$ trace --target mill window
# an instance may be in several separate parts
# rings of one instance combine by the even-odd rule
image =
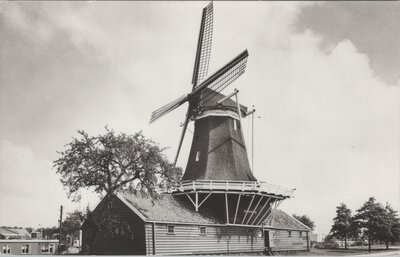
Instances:
[[[199,161],[200,157],[200,151],[198,151],[196,152],[196,156],[195,160],[196,162]]]
[[[300,237],[302,237],[302,231],[300,231],[299,234]]]
[[[288,231],[289,238],[290,236],[291,238],[292,231]]]
[[[238,120],[234,119],[233,118],[233,122],[234,130],[240,130],[240,122]]]
[[[167,233],[170,234],[175,234],[175,226],[168,225],[167,228]]]

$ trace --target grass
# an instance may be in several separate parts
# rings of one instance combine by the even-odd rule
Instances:
[[[380,248],[378,249],[374,249],[373,248],[371,252],[368,252],[368,248],[360,247],[356,247],[358,248],[350,248],[346,250],[344,249],[322,249],[312,248],[308,253],[307,251],[301,252],[281,252],[276,254],[276,255],[283,256],[338,256],[359,255],[364,255],[382,253],[392,254],[397,252],[397,254],[400,250],[399,248],[393,248],[388,250]]]

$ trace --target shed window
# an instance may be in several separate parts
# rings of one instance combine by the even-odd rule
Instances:
[[[11,254],[11,249],[10,245],[6,245],[2,247],[2,254]]]
[[[112,207],[112,202],[111,201],[107,203],[108,210],[109,209],[113,208]]]
[[[300,237],[302,237],[302,231],[300,231],[299,234]]]
[[[26,244],[28,245],[22,245],[21,248],[21,253],[24,254],[29,254],[30,252],[30,245]]]
[[[292,235],[291,236],[292,232],[293,231],[288,231],[288,234],[290,238]]]
[[[200,227],[200,235],[206,235],[207,234],[206,231],[206,227]]]
[[[168,235],[169,234],[175,234],[175,226],[168,225],[167,228]]]
[[[196,152],[196,156],[195,160],[196,162],[199,161],[200,157],[200,151],[198,151]]]

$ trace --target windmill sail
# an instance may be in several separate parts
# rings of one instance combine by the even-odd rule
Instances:
[[[206,88],[212,89],[207,91],[207,93],[203,94],[202,94],[200,102],[202,106],[203,105],[213,98],[216,95],[233,82],[245,72],[247,61],[247,56],[243,59],[234,66],[229,70],[219,77]]]
[[[197,87],[195,89],[189,96],[196,95],[200,92],[206,87],[211,89],[217,92],[217,93],[221,91],[230,84],[234,81],[241,75],[244,73],[246,67],[248,55],[248,51],[246,50],[240,54],[204,81]],[[204,100],[204,95],[203,98]]]
[[[152,112],[150,122],[151,123],[168,113],[175,109],[187,101],[188,96],[187,95],[183,95],[175,100],[163,106]]]
[[[213,4],[211,1],[210,4],[206,7],[203,10],[199,36],[195,62],[192,80],[193,88],[197,87],[199,81],[200,82],[207,76],[211,52],[212,39],[213,25]]]
[[[213,23],[213,1],[208,6],[203,9],[197,48],[192,80],[192,91],[196,88],[199,82],[201,81],[207,76],[210,58],[211,52],[212,41]],[[185,120],[183,126],[179,143],[174,161],[174,167],[177,161],[186,131],[189,122],[189,118],[192,107],[193,106],[189,105]],[[197,106],[197,103],[192,104]]]
[[[242,74],[243,74],[247,63],[248,53],[247,49],[240,54],[204,81],[193,90],[190,94],[184,95],[172,102],[156,110],[152,113],[150,123],[154,121],[175,109],[181,105],[185,102],[199,96],[203,89],[207,88],[207,87],[218,93],[230,84],[235,80]],[[213,95],[206,95],[207,98],[202,97],[207,101],[213,97]],[[192,106],[189,110],[196,107],[197,106]]]

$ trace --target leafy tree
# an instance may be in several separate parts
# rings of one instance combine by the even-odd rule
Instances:
[[[293,213],[293,217],[311,229],[311,231],[313,231],[315,227],[315,223],[306,215],[302,215],[302,216],[294,214]]]
[[[387,203],[385,207],[385,212],[382,218],[381,222],[380,231],[378,235],[378,236],[380,240],[385,242],[386,244],[386,249],[389,249],[389,242],[393,243],[399,240],[400,238],[400,221],[398,217],[397,212]]]
[[[79,237],[79,233],[81,226],[82,223],[85,219],[85,214],[80,211],[76,210],[73,212],[68,214],[66,218],[63,222],[62,224],[63,228],[63,233],[62,237],[63,241],[67,241],[67,238],[75,238]]]
[[[347,249],[347,240],[354,230],[353,226],[352,225],[352,219],[351,210],[343,203],[341,203],[340,206],[336,206],[336,216],[333,220],[334,224],[333,224],[330,232],[330,236],[336,238],[343,240],[344,240],[345,244],[345,249]]]
[[[157,197],[159,191],[169,189],[174,186],[181,173],[181,169],[176,167],[167,160],[163,153],[164,148],[160,148],[157,144],[150,140],[145,138],[141,132],[130,135],[123,133],[117,134],[106,127],[106,132],[104,135],[90,136],[84,131],[78,131],[80,138],[75,138],[65,146],[66,150],[58,152],[59,158],[54,161],[54,165],[57,169],[57,173],[61,175],[61,182],[68,190],[68,196],[77,202],[80,198],[81,189],[90,188],[100,195],[109,194],[119,190],[132,192],[134,193],[138,192],[153,197]]]
[[[386,211],[384,207],[379,203],[377,203],[374,197],[370,197],[368,201],[364,203],[362,207],[358,209],[356,214],[354,217],[354,223],[358,228],[363,229],[368,238],[368,251],[371,251],[371,245],[374,240],[378,240],[382,238],[382,227],[383,221],[386,215]]]

